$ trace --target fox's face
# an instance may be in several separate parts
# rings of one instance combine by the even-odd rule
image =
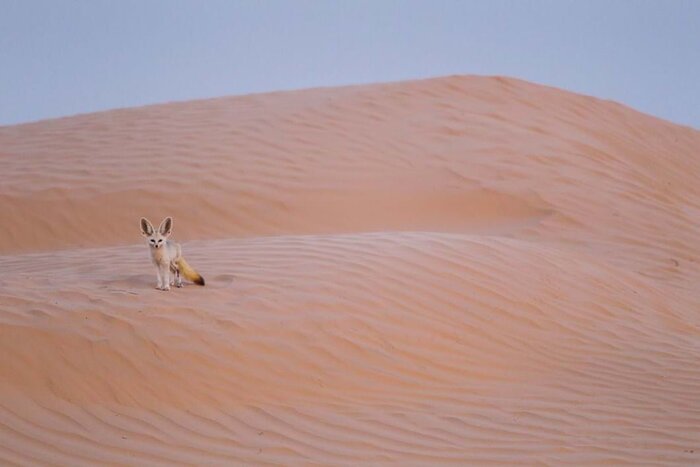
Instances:
[[[155,230],[149,220],[145,218],[141,218],[140,225],[142,234],[146,237],[150,247],[158,249],[163,247],[166,243],[167,238],[171,235],[173,226],[173,221],[171,217],[166,217],[161,223],[157,231]]]

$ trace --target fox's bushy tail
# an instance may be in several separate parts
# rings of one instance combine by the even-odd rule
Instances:
[[[181,257],[177,262],[177,265],[182,276],[186,279],[196,284],[203,286],[205,285],[205,281],[203,277],[198,273]]]

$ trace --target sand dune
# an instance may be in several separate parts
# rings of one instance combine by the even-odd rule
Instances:
[[[453,77],[422,81],[254,95],[119,110],[0,128],[0,464],[111,464],[402,464],[697,464],[700,460],[700,333],[699,297],[700,132],[644,115],[614,103],[510,79]],[[207,287],[190,286],[166,293],[155,290],[155,273],[137,228],[141,215],[157,221],[170,214],[188,260],[207,278]]]

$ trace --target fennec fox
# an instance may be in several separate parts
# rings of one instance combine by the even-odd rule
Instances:
[[[153,227],[149,220],[141,217],[140,224],[142,234],[147,238],[150,249],[152,260],[157,269],[158,284],[156,288],[159,290],[168,291],[173,284],[177,287],[183,287],[181,275],[196,284],[204,286],[205,284],[204,278],[193,269],[188,264],[183,258],[180,245],[167,239],[172,234],[173,222],[172,217],[166,217],[161,223],[157,231]],[[173,273],[175,279],[171,279],[171,272]]]

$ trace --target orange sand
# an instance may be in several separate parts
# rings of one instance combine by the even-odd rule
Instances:
[[[0,464],[97,464],[418,464],[697,464],[700,460],[700,134],[613,103],[510,79],[453,77],[422,81],[254,95],[127,109],[0,128]],[[171,214],[187,260],[206,277],[207,285],[161,292],[137,223],[141,215],[157,222]]]

